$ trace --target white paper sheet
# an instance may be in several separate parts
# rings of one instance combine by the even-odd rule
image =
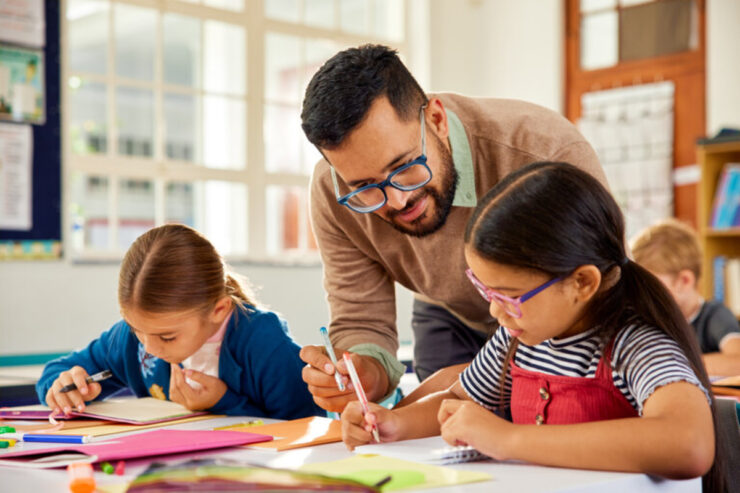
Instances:
[[[32,224],[32,127],[27,125],[0,123],[0,229],[17,230],[31,230]]]
[[[40,48],[45,45],[45,20],[43,0],[0,0],[0,41],[13,43]]]

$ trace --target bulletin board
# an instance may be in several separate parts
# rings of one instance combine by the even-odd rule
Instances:
[[[41,259],[58,258],[61,254],[61,140],[60,87],[60,2],[56,0],[44,0],[45,26],[45,44],[43,48],[45,104],[45,122],[37,124],[31,122],[32,134],[31,205],[31,216],[30,229],[0,229],[0,260],[17,259]],[[19,44],[17,48],[25,48]]]
[[[674,101],[675,85],[671,80],[656,83],[635,85],[586,93],[582,95],[581,102],[582,114],[577,123],[579,129],[595,150],[604,169],[611,192],[625,216],[626,237],[630,238],[656,221],[673,215],[674,205],[672,172],[674,159]]]

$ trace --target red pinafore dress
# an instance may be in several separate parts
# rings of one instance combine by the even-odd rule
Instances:
[[[518,424],[571,424],[639,416],[638,412],[629,402],[614,384],[611,369],[611,360],[612,344],[609,344],[598,364],[594,378],[551,375],[523,369],[517,366],[512,359],[510,363],[512,379],[511,407],[512,421]]]

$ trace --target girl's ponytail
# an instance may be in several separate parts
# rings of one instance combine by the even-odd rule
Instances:
[[[235,306],[246,311],[250,310],[250,307],[257,307],[252,290],[245,278],[233,272],[227,271],[225,281],[226,293],[232,300]]]
[[[702,360],[700,347],[693,330],[672,296],[659,279],[636,262],[630,261],[622,267],[621,278],[618,284],[621,294],[618,298],[626,301],[627,311],[635,314],[645,323],[660,328],[672,338],[682,349],[697,377],[710,394],[715,435],[715,459],[711,469],[703,478],[703,491],[722,492],[727,491],[726,476],[727,467],[726,460],[729,451],[727,437],[720,432],[716,402],[711,391],[711,385]]]

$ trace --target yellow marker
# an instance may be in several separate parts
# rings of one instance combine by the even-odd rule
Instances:
[[[14,439],[7,438],[3,439],[0,439],[0,448],[3,448],[12,447],[16,444],[16,440]]]
[[[260,426],[264,424],[263,420],[259,419],[258,420],[254,420],[241,423],[213,428],[213,430],[232,430],[236,429],[256,426]]]

